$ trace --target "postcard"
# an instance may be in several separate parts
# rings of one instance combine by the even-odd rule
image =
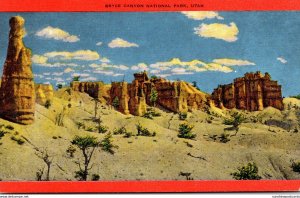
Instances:
[[[6,2],[0,13],[0,61],[1,65],[0,108],[0,191],[15,193],[152,192],[217,192],[298,191],[300,186],[300,90],[299,86],[300,38],[300,4],[278,1],[262,5],[257,1],[242,5],[240,0],[215,3],[211,1],[194,2],[174,1],[157,2],[79,1],[44,2],[37,4],[21,1]]]

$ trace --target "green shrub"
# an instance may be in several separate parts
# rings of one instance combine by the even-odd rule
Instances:
[[[1,130],[0,131],[0,140],[7,132],[8,134],[8,132]]]
[[[15,137],[16,136],[11,136],[11,140],[15,141],[20,145],[24,144],[25,142],[23,139]]]
[[[258,175],[258,168],[254,162],[252,163],[248,163],[246,166],[240,167],[237,169],[239,170],[231,174],[235,180],[260,180],[261,178],[262,177]]]
[[[75,151],[76,153],[76,148],[72,145],[70,145],[66,151],[72,159],[74,156]]]
[[[47,100],[46,101],[44,107],[45,105],[45,108],[49,109],[51,105],[51,101],[49,99]]]
[[[300,162],[295,162],[293,161],[291,166],[294,172],[296,172],[300,173]]]
[[[153,119],[153,117],[157,117],[161,116],[161,113],[155,111],[155,110],[151,108],[142,116],[149,119]]]
[[[179,127],[179,132],[178,136],[179,138],[194,139],[196,136],[196,134],[191,133],[192,130],[194,126],[190,125],[186,124],[188,123],[182,123],[184,124],[180,124]]]
[[[100,146],[102,149],[103,150],[110,153],[110,154],[114,154],[116,152],[112,149],[115,148],[116,148],[117,150],[118,146],[112,144],[112,142],[113,142],[111,133],[108,133],[101,142],[100,145]]]
[[[96,130],[92,127],[88,127],[84,130],[91,132],[94,132]]]
[[[54,136],[51,138],[56,139],[57,139],[57,136]]]
[[[75,124],[77,125],[78,129],[83,128],[85,128],[85,124],[81,122],[76,122]]]
[[[115,135],[119,135],[126,134],[127,131],[125,127],[121,127],[117,129],[114,129],[113,134]]]
[[[99,133],[106,133],[108,131],[108,127],[103,125],[99,125],[98,127],[97,125],[97,129]]]
[[[123,137],[125,138],[129,138],[133,135],[132,132],[126,132]]]
[[[100,178],[101,177],[97,174],[92,174],[92,179],[90,180],[94,181],[98,181]]]
[[[119,102],[120,104],[119,99],[120,98],[116,97],[113,99],[112,106],[116,109],[120,108],[119,107]]]
[[[220,142],[224,143],[228,143],[226,142],[230,141],[229,136],[229,134],[222,133],[220,137],[218,138],[220,138]]]
[[[187,116],[187,113],[183,112],[181,112],[177,115],[179,115],[179,120],[186,120]]]
[[[5,126],[5,128],[10,130],[14,130],[14,127],[10,125],[6,125],[8,126]]]
[[[72,106],[72,104],[70,102],[68,105],[68,108],[71,108]]]
[[[145,136],[152,137],[156,135],[156,132],[151,133],[147,128],[142,127],[140,123],[139,122],[136,126],[138,134],[137,132],[137,136]]]

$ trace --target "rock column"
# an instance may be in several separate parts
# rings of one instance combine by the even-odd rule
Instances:
[[[9,42],[6,60],[3,67],[3,73],[1,86],[0,91],[0,113],[3,118],[17,123],[24,124],[29,124],[33,123],[34,119],[35,103],[35,90],[31,65],[31,53],[30,49],[26,48],[23,42],[23,38],[25,34],[24,24],[25,20],[19,16],[15,16],[10,19],[9,24],[10,25]]]

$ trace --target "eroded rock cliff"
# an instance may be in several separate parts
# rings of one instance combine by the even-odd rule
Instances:
[[[0,113],[3,118],[10,120],[17,123],[24,124],[29,124],[33,123],[34,119],[35,103],[35,92],[32,69],[31,66],[31,53],[30,49],[26,48],[23,42],[23,38],[25,34],[24,24],[25,20],[19,16],[15,16],[10,19],[9,24],[10,26],[9,41],[6,60],[4,64],[3,69],[2,81],[0,91]]]

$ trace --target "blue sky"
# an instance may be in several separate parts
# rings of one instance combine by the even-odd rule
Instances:
[[[300,24],[300,12],[152,12],[144,13],[138,12],[132,13],[105,12],[101,13],[0,13],[0,53],[1,71],[6,55],[9,28],[8,21],[11,16],[19,15],[26,19],[25,27],[27,34],[24,38],[25,45],[33,50],[33,71],[35,75],[35,81],[39,83],[69,83],[72,77],[80,74],[83,81],[94,81],[101,80],[107,83],[124,80],[132,82],[132,74],[139,71],[147,70],[149,74],[165,77],[171,80],[181,79],[189,82],[196,81],[201,89],[209,93],[220,84],[231,83],[234,78],[242,76],[246,72],[254,72],[258,70],[270,73],[273,79],[278,81],[282,86],[284,96],[295,95],[300,93]]]

